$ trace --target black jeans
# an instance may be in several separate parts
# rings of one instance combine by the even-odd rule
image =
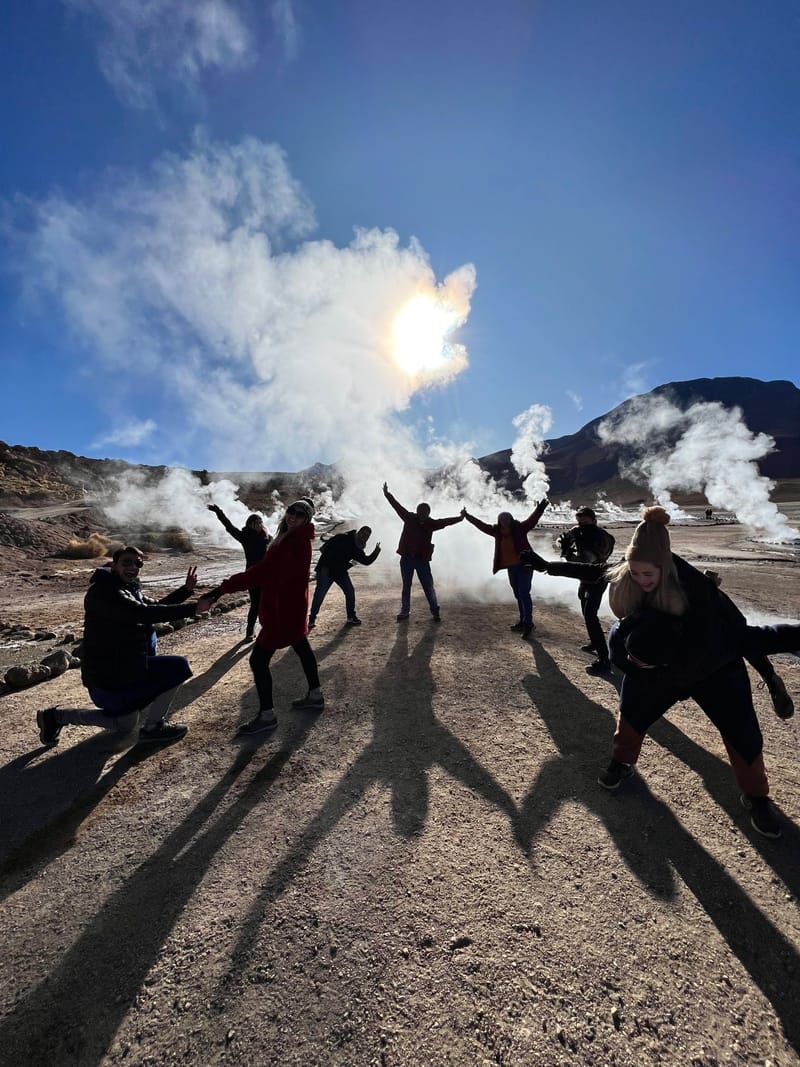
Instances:
[[[258,611],[260,596],[260,587],[256,587],[249,590],[250,607],[248,612],[246,632],[249,636],[253,634],[258,617]]]
[[[581,606],[582,613],[588,636],[599,659],[605,661],[609,658],[608,648],[604,632],[598,618],[598,613],[607,584],[603,582],[591,583],[581,582],[578,591],[578,595]]]
[[[264,647],[256,644],[249,658],[259,699],[261,711],[271,710],[273,706],[273,689],[270,662],[277,649]],[[291,646],[298,656],[306,678],[309,690],[319,688],[319,679],[317,662],[307,638],[303,638]]]

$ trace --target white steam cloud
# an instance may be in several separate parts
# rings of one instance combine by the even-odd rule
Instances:
[[[774,450],[775,442],[768,434],[753,434],[746,425],[740,408],[728,409],[716,402],[697,402],[684,411],[663,397],[637,397],[622,406],[617,416],[606,419],[598,428],[601,441],[629,446],[636,453],[623,464],[621,473],[646,478],[655,498],[674,513],[678,510],[671,497],[673,491],[703,492],[712,506],[734,512],[740,521],[762,533],[766,540],[777,542],[793,541],[798,536],[768,496],[775,484],[759,473],[756,461]]]

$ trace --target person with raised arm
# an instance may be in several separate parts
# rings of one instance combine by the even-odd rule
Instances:
[[[254,513],[249,516],[242,528],[237,528],[229,519],[217,504],[208,504],[208,510],[212,511],[231,536],[241,544],[244,550],[246,568],[261,561],[272,539],[265,526],[261,515]],[[260,590],[256,587],[249,590],[250,607],[248,613],[244,641],[253,640],[258,613]]]
[[[430,564],[434,549],[431,538],[434,532],[462,521],[463,515],[437,519],[431,517],[429,503],[420,502],[413,513],[398,503],[385,481],[382,488],[384,496],[404,523],[396,552],[400,557],[400,566],[402,582],[401,605],[397,618],[398,622],[408,620],[410,613],[411,586],[415,573],[419,581],[429,606],[432,618],[437,623],[442,621]]]

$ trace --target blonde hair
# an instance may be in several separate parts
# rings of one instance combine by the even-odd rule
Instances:
[[[609,572],[609,604],[616,617],[622,618],[639,610],[645,605],[672,615],[682,615],[688,610],[688,601],[679,579],[671,551],[669,534],[666,528],[670,520],[669,514],[663,507],[656,506],[646,508],[625,553],[625,558]],[[661,572],[660,580],[656,588],[650,593],[645,593],[633,579],[630,572],[630,561],[650,564],[659,568]]]

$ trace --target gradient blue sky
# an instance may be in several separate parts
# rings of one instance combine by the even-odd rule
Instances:
[[[259,219],[246,223],[250,256],[265,212],[263,200],[292,178],[295,198],[270,232],[271,250],[289,270],[326,250],[335,273],[357,227],[397,232],[400,251],[415,237],[438,282],[467,263],[477,272],[469,316],[456,338],[468,351],[469,366],[448,383],[401,398],[399,420],[419,435],[466,442],[477,456],[511,445],[514,416],[532,404],[547,405],[553,418],[547,437],[570,433],[630,395],[670,380],[732,375],[798,381],[800,242],[800,7],[797,2],[562,0],[487,3],[347,0],[336,3],[240,0],[62,0],[8,0],[1,12],[4,106],[0,119],[3,270],[0,274],[0,347],[3,369],[2,439],[10,443],[215,469],[289,469],[336,458],[336,435],[359,432],[372,399],[368,392],[346,413],[362,372],[342,342],[327,349],[323,327],[310,334],[316,358],[348,364],[338,387],[328,382],[320,395],[291,379],[263,420],[242,398],[240,437],[226,427],[222,405],[246,396],[251,377],[232,302],[249,303],[238,281],[228,295],[188,270],[169,303],[136,285],[137,255],[149,256],[158,240],[161,274],[175,272],[192,246],[190,189],[181,162],[213,145],[215,182],[225,172],[240,192],[261,159],[256,145],[279,146],[285,166],[259,200]],[[226,209],[224,280],[237,273],[236,212],[245,217],[253,204],[236,191]],[[253,330],[279,334],[304,313],[298,306],[265,311]],[[287,394],[300,443],[282,431],[275,413]],[[364,309],[366,291],[352,289],[354,306],[336,315],[337,324]],[[325,404],[345,414],[313,436]],[[170,246],[169,222],[179,210],[181,237]],[[380,248],[369,253],[380,265],[397,253]],[[278,363],[306,358],[289,345]],[[296,300],[282,282],[273,299]]]

